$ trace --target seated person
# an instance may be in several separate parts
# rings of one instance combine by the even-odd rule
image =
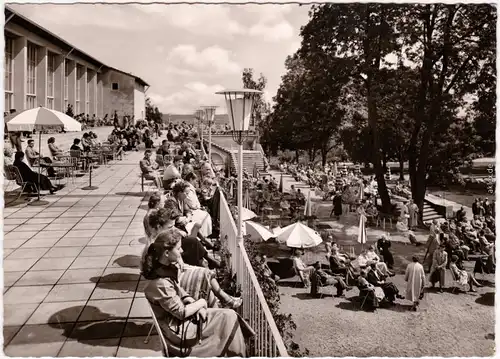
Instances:
[[[461,285],[469,285],[469,291],[472,292],[476,292],[476,290],[472,288],[474,284],[477,287],[483,287],[476,280],[471,273],[467,272],[467,271],[459,269],[457,265],[458,257],[454,254],[451,259],[450,269],[452,272],[456,281]]]
[[[339,249],[336,243],[333,243],[331,249],[331,254],[329,257],[330,269],[333,273],[340,274],[344,275],[347,280],[348,277],[355,278],[359,275],[351,265],[350,262],[351,262],[350,258],[346,254],[340,253]]]
[[[80,139],[76,138],[75,140],[74,138],[73,144],[70,148],[71,151],[78,151],[82,152],[82,148],[78,145],[80,145]]]
[[[51,156],[56,159],[62,156],[64,156],[64,151],[61,150],[55,143],[55,139],[54,137],[50,137],[47,142],[48,143],[48,147],[51,153]]]
[[[165,169],[163,179],[163,188],[168,190],[171,189],[171,188],[173,184],[176,180],[181,179],[181,172],[180,172],[182,164],[182,157],[180,156],[175,156],[173,162]]]
[[[471,224],[474,229],[478,230],[482,228],[482,222],[479,215],[475,215],[473,220],[471,220]]]
[[[376,245],[379,252],[383,257],[384,262],[387,264],[388,268],[392,270],[394,265],[394,259],[392,254],[390,250],[391,246],[391,242],[386,235],[382,235],[378,240]]]
[[[310,274],[314,271],[314,267],[312,266],[306,266],[302,259],[301,258],[302,254],[303,254],[301,250],[294,250],[294,251],[291,258],[293,262],[294,267],[296,271],[303,283],[306,288],[308,288],[310,284],[309,277],[310,279]]]
[[[456,216],[458,222],[467,222],[467,219],[466,212],[463,206],[461,206],[461,208],[457,211]]]
[[[491,243],[486,239],[484,230],[481,229],[478,234],[478,238],[480,245],[481,252],[485,253],[486,254],[493,245],[493,243]]]
[[[40,187],[40,190],[48,190],[52,194],[57,191],[57,189],[46,176],[35,172],[24,162],[24,152],[15,152],[15,159],[13,165],[17,167],[21,175],[23,180],[28,183],[28,190],[34,192],[38,192],[36,188]]]
[[[496,237],[494,232],[488,227],[488,223],[485,222],[484,221],[482,230],[484,233],[485,238],[490,242],[494,242],[496,241]]]
[[[196,194],[193,184],[185,181],[180,181],[174,185],[171,199],[170,200],[175,202],[181,214],[177,222],[180,226],[185,227],[187,232],[191,231],[192,226],[196,223],[200,226],[200,237],[204,242],[206,238],[212,234],[212,221],[208,212],[201,210],[201,206]],[[195,174],[190,174],[189,178],[194,182],[196,178]]]
[[[143,177],[148,180],[154,180],[158,188],[161,188],[161,181],[159,175],[156,170],[159,166],[157,164],[152,162],[151,159],[151,150],[147,149],[144,154],[144,158],[139,162],[139,164]]]
[[[196,300],[179,284],[179,270],[181,258],[181,236],[174,233],[168,232],[160,235],[155,243],[150,246],[144,260],[142,274],[149,281],[144,291],[146,297],[159,321],[168,346],[168,352],[175,356],[187,356],[200,357],[239,356],[244,357],[246,353],[245,338],[253,335],[252,330],[248,330],[248,325],[233,309],[208,308],[207,301],[203,298]],[[201,331],[195,323],[204,323]]]
[[[84,133],[82,137],[81,142],[83,149],[84,152],[88,152],[91,150],[92,146],[92,142],[89,134],[88,133]]]
[[[385,296],[382,289],[378,287],[374,287],[373,285],[369,283],[367,279],[367,275],[365,271],[361,271],[360,275],[358,278],[358,282],[359,296],[362,301],[362,305],[367,307],[371,311],[375,311],[379,307],[379,303]]]
[[[404,299],[399,293],[398,289],[392,282],[388,282],[384,279],[387,277],[380,273],[376,267],[376,263],[372,263],[366,277],[367,281],[371,284],[376,287],[381,287],[384,292],[385,297],[389,303],[393,303],[395,298]]]
[[[267,263],[267,256],[265,255],[263,255],[260,260],[260,265],[264,275],[265,276],[273,282],[279,281],[280,279],[280,277],[273,273],[269,267]]]
[[[342,278],[338,276],[334,276],[333,273],[321,269],[321,265],[318,260],[314,265],[314,270],[311,274],[311,294],[316,295],[317,293],[317,286],[328,286],[333,285],[337,288],[337,292],[336,297],[341,297],[344,295],[343,292],[345,290],[350,290],[345,282]],[[319,279],[319,282],[315,282],[316,279]]]
[[[150,240],[151,240],[154,233],[154,232],[149,223],[149,218],[150,214],[158,209],[162,206],[162,198],[160,194],[161,193],[153,193],[149,199],[148,202],[148,209],[146,214],[143,219],[143,222],[144,228],[148,241],[147,245],[149,245]]]
[[[383,274],[387,276],[394,276],[395,274],[388,269],[386,263],[380,261],[379,256],[375,252],[375,247],[371,244],[368,249],[369,250],[365,250],[358,256],[357,261],[360,268],[365,268],[372,263],[376,263],[377,269]]]

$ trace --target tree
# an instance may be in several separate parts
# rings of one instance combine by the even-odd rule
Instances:
[[[158,107],[153,105],[152,101],[148,96],[146,99],[146,120],[149,121],[154,121],[155,123],[162,124],[163,122],[163,114],[159,111]]]
[[[264,133],[264,140],[268,140],[268,125],[267,118],[269,114],[270,110],[270,104],[265,101],[263,94],[262,94],[256,98],[254,103],[253,114],[250,125],[255,127],[257,131],[259,137]],[[253,69],[249,68],[244,68],[242,75],[243,87],[246,89],[252,89],[262,91],[264,91],[267,83],[267,80],[262,72],[256,82],[253,78]],[[266,148],[269,144],[265,141]]]
[[[492,5],[460,4],[446,5],[442,4],[410,5],[404,20],[399,23],[406,48],[406,56],[419,65],[420,80],[412,118],[413,123],[409,145],[409,167],[412,195],[415,202],[422,210],[426,189],[426,178],[429,167],[429,159],[434,150],[431,145],[434,139],[449,130],[456,118],[459,108],[465,105],[464,96],[478,92],[481,88],[481,82],[494,83],[496,79],[491,81],[495,71],[484,71],[489,64],[495,64],[496,48],[496,11]]]
[[[310,15],[310,21],[301,29],[302,45],[299,51],[300,56],[313,66],[323,57],[341,57],[350,59],[352,63],[351,74],[355,83],[360,83],[364,88],[366,98],[367,116],[370,138],[372,160],[378,185],[378,189],[382,202],[383,211],[389,212],[391,208],[390,199],[384,177],[384,173],[381,161],[381,150],[378,122],[378,116],[375,89],[380,69],[384,58],[395,50],[397,46],[395,29],[393,25],[396,20],[401,14],[401,6],[392,4],[367,4],[326,4],[313,6]]]

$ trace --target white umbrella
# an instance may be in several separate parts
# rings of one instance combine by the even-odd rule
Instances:
[[[45,108],[41,106],[40,107],[24,111],[13,118],[7,123],[7,128],[9,131],[30,132],[37,130],[39,134],[39,155],[41,152],[41,136],[43,130],[54,130],[77,131],[81,131],[81,124],[77,121],[65,114],[61,112]],[[32,204],[45,205],[46,203],[40,200],[40,189],[38,188],[38,198],[36,201],[29,203]],[[40,186],[40,177],[38,178],[38,187]],[[41,167],[40,165],[38,174],[40,175]]]
[[[312,210],[311,195],[311,191],[309,191],[308,194],[307,201],[304,210],[304,216],[312,217]]]
[[[257,214],[249,209],[242,207],[242,221],[246,221],[257,217]]]
[[[363,214],[362,216],[361,214],[360,219],[358,231],[358,237],[357,241],[362,244],[362,246],[367,242],[366,225],[365,227],[366,218]]]
[[[278,242],[282,243],[286,243],[288,247],[297,248],[311,248],[316,246],[322,243],[322,239],[319,233],[316,231],[299,222],[297,222],[286,227],[282,229],[280,233],[277,238]]]
[[[251,221],[246,221],[245,224],[246,230],[246,234],[251,236],[254,239],[261,239],[264,241],[266,241],[273,237],[275,237],[275,234],[261,224]]]

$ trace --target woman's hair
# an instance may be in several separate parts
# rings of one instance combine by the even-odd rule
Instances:
[[[149,199],[148,203],[148,207],[149,209],[153,209],[157,207],[160,204],[161,200],[161,195],[158,193],[153,193]]]
[[[54,137],[50,137],[47,141],[48,144],[54,143],[55,142],[55,138]]]
[[[196,174],[193,172],[188,172],[185,176],[184,180],[189,182],[193,180],[196,180],[197,178]]]
[[[179,232],[174,229],[170,229],[170,230],[160,233],[153,244],[150,245],[147,251],[142,264],[142,274],[146,279],[151,280],[161,278],[156,271],[164,265],[160,263],[160,259],[165,253],[165,252],[175,247],[182,238]]]
[[[19,151],[15,153],[15,161],[22,161],[22,160],[24,157],[24,152],[20,151]]]
[[[164,226],[170,221],[172,220],[172,211],[168,209],[162,208],[152,212],[149,216],[149,225],[154,229],[160,228]]]
[[[164,208],[171,212],[171,218],[172,220],[176,219],[182,215],[182,214],[179,208],[178,209],[178,204],[174,199],[170,197],[171,198],[167,198],[164,204]]]
[[[176,155],[173,160],[174,164],[176,162],[182,161],[183,159],[183,157],[179,155]]]
[[[412,261],[415,262],[419,262],[419,260],[417,256],[412,256]]]
[[[75,138],[73,142],[73,144],[78,145],[80,143],[80,139],[76,138]]]
[[[459,258],[458,257],[457,255],[452,255],[451,258],[451,262],[457,262]]]
[[[8,147],[4,147],[4,156],[7,157],[11,157],[13,153],[12,149],[11,149]]]
[[[180,193],[184,192],[184,191],[188,186],[187,182],[181,181],[177,183],[173,186],[173,194],[176,195],[180,194]]]

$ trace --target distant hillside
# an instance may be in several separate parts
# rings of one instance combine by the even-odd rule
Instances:
[[[185,122],[189,124],[198,124],[198,122],[195,117],[194,115],[188,114],[163,114],[163,121],[164,123],[168,123],[170,122],[175,124],[179,124],[183,122]],[[223,114],[219,115],[215,115],[215,125],[225,124],[229,122],[229,119],[227,114]]]

